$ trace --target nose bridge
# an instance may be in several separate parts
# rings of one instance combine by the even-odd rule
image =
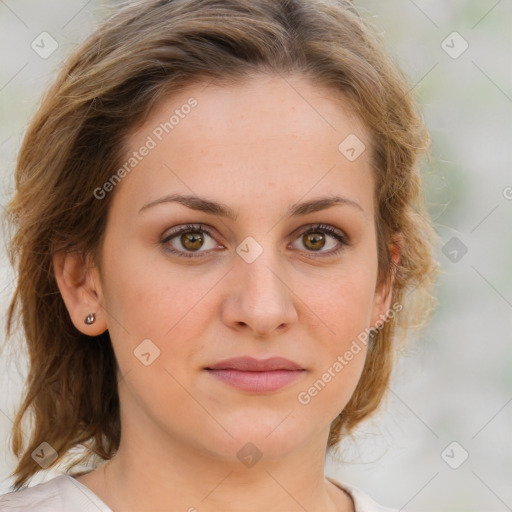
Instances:
[[[280,261],[279,256],[272,242],[272,235],[258,237],[260,242],[254,238],[248,237],[237,248],[238,257],[235,264],[235,285],[233,289],[232,304],[236,318],[236,322],[246,324],[261,335],[269,333],[283,324],[289,324],[294,320],[295,316],[291,292],[286,283],[284,267]]]
[[[282,266],[279,261],[279,257],[276,250],[273,246],[272,235],[267,234],[264,242],[262,236],[259,237],[260,242],[250,236],[236,248],[240,259],[237,263],[244,284],[244,288],[250,291],[249,295],[252,300],[258,302],[264,299],[271,300],[277,300],[284,299],[283,295],[284,289],[283,277],[279,276],[279,273],[283,274]]]

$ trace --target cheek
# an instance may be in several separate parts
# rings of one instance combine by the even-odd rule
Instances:
[[[297,396],[297,402],[306,409],[303,413],[326,419],[330,422],[334,420],[344,408],[350,399],[359,381],[366,359],[368,336],[368,328],[370,324],[372,299],[372,283],[363,275],[352,273],[343,279],[339,279],[335,285],[331,284],[323,297],[317,297],[318,303],[310,308],[321,311],[318,316],[326,320],[329,330],[322,326],[321,331],[312,326],[311,338],[316,342],[316,363],[310,378],[300,390]],[[319,337],[318,332],[325,333]]]
[[[170,265],[165,256],[156,247],[150,251],[139,244],[123,243],[123,252],[116,250],[114,241],[106,254],[119,254],[117,258],[112,258],[106,263],[107,271],[106,275],[108,292],[106,299],[108,311],[114,317],[113,321],[121,323],[128,332],[145,337],[151,336],[163,340],[169,332],[181,323],[189,321],[188,315],[208,289],[215,285],[214,277],[201,271],[198,267],[185,269]]]
[[[151,371],[148,377],[153,378],[155,368],[160,366],[170,367],[168,363],[179,358],[186,359],[187,354],[180,354],[188,345],[186,338],[197,336],[201,328],[196,312],[208,283],[207,275],[200,279],[182,271],[170,272],[168,267],[159,263],[164,257],[148,265],[147,254],[125,243],[123,252],[116,251],[113,243],[104,253],[111,255],[118,254],[116,258],[110,257],[105,263],[105,278],[104,297],[109,333],[122,373],[134,370],[146,369],[140,354],[150,353]]]
[[[361,376],[366,357],[367,346],[356,336],[361,332],[352,320],[343,325],[344,329],[337,338],[324,346],[322,350],[318,350],[318,362],[311,376],[298,391],[296,399],[300,409],[306,417],[315,417],[325,419],[327,425],[331,423],[345,407],[352,396]]]
[[[314,314],[310,313],[312,321],[310,335],[317,345],[318,363],[308,384],[311,388],[301,389],[305,392],[303,401],[297,400],[302,404],[309,404],[326,414],[336,417],[349,400],[359,380],[366,358],[369,328],[372,315],[377,263],[371,252],[355,254],[342,270],[323,280],[322,285],[312,297],[308,306]],[[313,326],[315,315],[323,320],[321,325]]]
[[[376,273],[375,269],[361,264],[347,266],[338,272],[333,272],[315,283],[315,293],[308,293],[307,305],[311,311],[309,315],[317,316],[325,331],[328,326],[328,337],[337,344],[346,342],[348,338],[355,337],[362,330],[370,324],[373,306]]]

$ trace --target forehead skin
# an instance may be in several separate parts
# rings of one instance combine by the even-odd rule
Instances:
[[[231,86],[201,83],[191,85],[155,106],[144,124],[136,129],[126,141],[129,150],[123,164],[151,139],[155,147],[147,152],[116,186],[113,204],[119,203],[126,225],[135,220],[142,205],[171,191],[185,194],[216,197],[230,196],[229,204],[239,213],[240,222],[258,217],[254,210],[250,211],[243,207],[251,204],[273,221],[268,229],[282,218],[284,211],[299,199],[306,200],[340,191],[360,204],[365,213],[365,222],[373,222],[373,194],[363,193],[373,189],[373,178],[369,163],[369,151],[365,151],[352,163],[339,151],[338,146],[347,136],[354,134],[369,148],[369,136],[360,120],[352,113],[342,95],[314,84],[299,76],[280,77],[264,75],[256,75],[245,83]],[[197,101],[196,107],[184,109],[179,118],[175,113],[192,98]],[[167,125],[168,134],[162,127],[174,114],[173,126]]]

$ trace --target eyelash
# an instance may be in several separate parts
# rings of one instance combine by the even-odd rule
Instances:
[[[307,234],[321,232],[331,236],[340,242],[341,246],[325,253],[317,253],[327,255],[325,256],[314,256],[319,257],[333,256],[339,254],[344,248],[344,247],[349,245],[348,239],[338,230],[328,225],[322,224],[317,224],[303,231],[299,236],[303,236]],[[187,224],[175,230],[163,238],[160,242],[163,245],[167,243],[174,238],[184,233],[191,232],[200,232],[205,233],[212,238],[214,238],[209,229],[199,223],[199,225]],[[202,255],[209,251],[192,252],[180,251],[168,246],[164,250],[181,257],[190,258],[203,257]],[[314,251],[306,251],[310,252],[314,253]]]

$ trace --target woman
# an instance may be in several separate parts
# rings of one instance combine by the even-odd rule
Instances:
[[[390,60],[372,30],[348,2],[312,0],[152,0],[124,6],[77,49],[45,97],[23,141],[16,172],[16,192],[7,209],[14,230],[9,254],[20,275],[8,315],[8,335],[16,314],[21,318],[31,363],[25,398],[14,423],[12,449],[19,460],[12,492],[0,499],[0,509],[136,511],[156,510],[361,512],[385,510],[360,489],[324,476],[325,454],[375,411],[384,397],[401,334],[422,323],[432,308],[431,288],[436,268],[432,255],[436,236],[423,204],[418,155],[428,148],[428,136],[406,80]],[[90,470],[72,474],[70,463],[65,474],[31,488],[22,488],[36,472],[53,466],[80,446],[87,450],[81,461],[96,455]],[[35,424],[27,446],[22,443],[21,421],[32,410]]]

